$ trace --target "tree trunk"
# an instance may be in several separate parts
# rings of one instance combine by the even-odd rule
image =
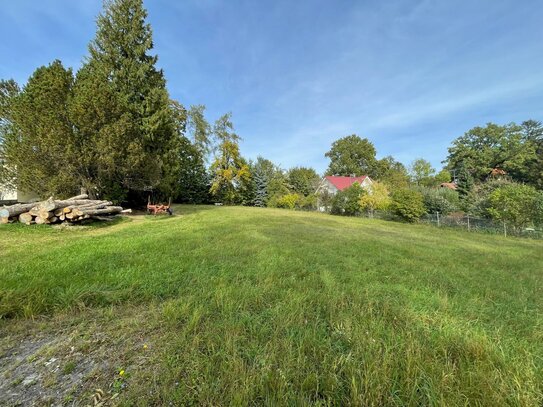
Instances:
[[[19,215],[22,213],[27,212],[35,206],[36,206],[36,203],[30,203],[28,204],[17,204],[9,206],[5,206],[1,209],[0,210],[0,217],[5,218],[14,217]]]
[[[106,208],[100,209],[86,210],[82,210],[83,214],[92,216],[96,215],[113,214],[119,213],[124,209],[121,207],[111,206]]]

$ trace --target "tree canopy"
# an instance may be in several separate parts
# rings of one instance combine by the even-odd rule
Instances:
[[[368,175],[373,177],[376,165],[376,151],[374,145],[366,138],[363,139],[354,134],[340,139],[334,142],[330,150],[324,155],[330,159],[330,163],[326,172],[327,175],[356,176]]]
[[[501,126],[489,122],[485,127],[476,127],[470,130],[452,142],[446,162],[448,170],[457,171],[464,165],[475,180],[480,182],[485,180],[494,168],[498,168],[504,170],[514,179],[518,181],[530,181],[532,177],[529,164],[537,161],[535,140],[538,136],[541,124],[530,120],[521,125],[513,123]]]
[[[306,196],[315,193],[321,178],[313,168],[303,167],[294,167],[289,169],[287,175],[288,183],[291,190],[296,193]]]
[[[75,169],[78,160],[73,154],[76,144],[67,107],[74,81],[72,70],[66,69],[58,59],[49,65],[38,68],[29,79],[25,87],[19,92],[14,82],[3,82],[2,101],[2,154],[7,164],[5,171],[9,171],[9,175],[17,188],[35,192],[45,197],[56,193],[69,194],[76,191],[79,179]]]

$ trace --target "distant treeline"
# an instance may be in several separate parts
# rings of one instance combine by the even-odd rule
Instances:
[[[157,56],[152,54],[152,32],[141,0],[112,0],[98,17],[95,38],[90,42],[83,66],[75,73],[57,60],[36,70],[23,87],[12,80],[0,80],[0,184],[36,193],[40,196],[71,196],[84,189],[90,196],[117,202],[141,203],[152,193],[156,199],[172,197],[178,202],[197,203],[220,202],[230,204],[315,209],[321,197],[314,195],[322,176],[312,168],[300,167],[285,169],[262,157],[252,161],[241,156],[239,148],[240,137],[235,133],[231,115],[226,113],[211,124],[206,117],[204,105],[186,107],[169,97],[163,72],[156,67]],[[502,126],[490,123],[470,130],[453,142],[443,168],[437,172],[426,159],[417,159],[407,167],[390,156],[378,159],[374,145],[366,138],[350,135],[335,141],[325,155],[330,161],[326,175],[368,175],[387,191],[384,195],[422,193],[426,211],[443,210],[449,201],[448,210],[480,211],[490,216],[488,198],[498,186],[521,184],[532,192],[543,188],[543,127],[539,121],[529,120],[519,125],[513,123]],[[457,192],[434,192],[437,186],[453,181],[457,183]],[[371,210],[376,204],[366,203],[360,207]],[[447,199],[435,194],[449,195]]]

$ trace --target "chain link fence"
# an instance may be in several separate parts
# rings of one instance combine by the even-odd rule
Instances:
[[[507,236],[511,236],[526,237],[536,239],[543,239],[543,226],[535,227],[530,227],[516,228],[506,223],[501,223],[485,218],[474,217],[463,214],[453,214],[444,216],[438,213],[422,215],[420,222],[438,227],[455,228],[477,233],[496,234]],[[394,215],[386,211],[375,211],[372,213],[364,213],[363,216],[371,218],[386,220],[398,220]]]
[[[441,227],[459,228],[470,231],[482,233],[507,235],[539,239],[543,239],[543,229],[540,227],[515,227],[505,222],[497,222],[490,219],[474,217],[467,215],[450,215],[444,216],[438,213],[424,215],[421,219],[421,222]]]

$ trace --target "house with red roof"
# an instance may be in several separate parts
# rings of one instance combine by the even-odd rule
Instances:
[[[316,191],[317,195],[322,197],[323,195],[334,196],[338,191],[342,191],[355,183],[355,182],[361,185],[361,187],[371,192],[371,186],[373,182],[369,176],[324,176]],[[324,204],[323,199],[319,199],[318,207],[320,211],[326,211],[327,209]]]

